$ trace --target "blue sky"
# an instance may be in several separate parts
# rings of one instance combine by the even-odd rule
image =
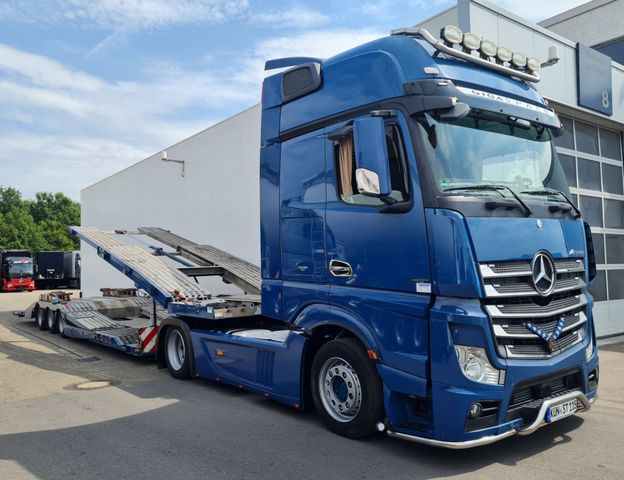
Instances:
[[[456,3],[452,0],[324,0],[315,2],[293,1],[211,0],[0,0],[0,185],[17,187],[29,199],[38,191],[61,191],[78,200],[79,190],[107,176],[260,101],[263,61],[281,56],[302,55],[326,57],[389,32],[393,28],[414,24]],[[532,21],[543,19],[584,2],[578,0],[518,0],[494,0],[499,5]]]

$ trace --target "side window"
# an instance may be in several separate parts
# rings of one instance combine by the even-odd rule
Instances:
[[[389,199],[382,199],[365,195],[358,193],[355,171],[356,169],[354,140],[351,133],[334,142],[334,151],[335,167],[337,174],[337,187],[339,196],[345,203],[370,206],[380,206],[395,202],[402,202],[408,200],[409,196],[404,146],[399,128],[395,125],[386,125],[386,144],[388,152],[392,192]]]

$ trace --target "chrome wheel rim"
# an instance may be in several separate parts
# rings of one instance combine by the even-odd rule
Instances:
[[[65,321],[63,315],[60,315],[58,323],[58,327],[59,333],[63,333],[65,329]]]
[[[321,368],[318,380],[318,387],[323,406],[327,412],[334,420],[344,423],[351,421],[356,417],[361,407],[362,401],[362,391],[359,377],[351,365],[345,360],[339,357],[332,357],[325,362]]]
[[[50,310],[49,309],[47,316],[47,322],[48,328],[49,330],[53,330],[54,320],[55,312]]]
[[[37,311],[37,315],[36,322],[38,326],[42,326],[44,322],[45,318],[45,310],[40,309]]]
[[[185,345],[184,340],[180,332],[174,329],[169,336],[167,342],[167,355],[169,362],[172,368],[177,371],[181,369],[184,363],[185,359]]]

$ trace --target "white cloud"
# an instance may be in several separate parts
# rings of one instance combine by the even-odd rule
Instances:
[[[247,10],[249,6],[248,0],[178,0],[174,1],[162,0],[10,0],[3,15],[26,21],[40,21],[56,23],[73,23],[82,26],[93,26],[101,28],[129,28],[135,30],[151,29],[166,26],[200,23],[211,23],[222,22]]]
[[[20,186],[26,196],[32,196],[38,190],[61,190],[77,199],[80,189],[144,158],[150,154],[199,131],[228,115],[259,102],[264,63],[267,59],[301,55],[327,57],[385,34],[372,30],[346,30],[328,29],[289,36],[276,36],[261,42],[235,58],[227,69],[210,70],[200,62],[195,70],[184,69],[174,62],[155,62],[143,71],[144,81],[110,81],[67,66],[52,59],[0,44],[0,163],[3,184]]]
[[[303,28],[321,25],[328,23],[330,18],[318,11],[310,9],[306,7],[295,7],[290,9],[276,12],[257,12],[252,14],[249,23],[265,25],[274,28]]]
[[[305,56],[323,58],[327,58],[346,50],[386,35],[384,32],[369,29],[357,30],[328,29],[306,32],[290,36],[282,36],[270,38],[258,43],[253,50],[242,62],[241,68],[235,73],[234,78],[239,82],[259,85],[267,73],[263,71],[266,60],[284,57],[299,56]]]

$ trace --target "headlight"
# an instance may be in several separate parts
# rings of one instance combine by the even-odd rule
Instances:
[[[505,371],[494,368],[490,363],[484,348],[456,345],[455,350],[460,368],[465,376],[469,379],[476,382],[490,384],[503,384]]]
[[[594,353],[594,348],[593,341],[590,337],[590,341],[589,344],[586,348],[585,351],[585,355],[586,361],[588,361],[592,358]]]

